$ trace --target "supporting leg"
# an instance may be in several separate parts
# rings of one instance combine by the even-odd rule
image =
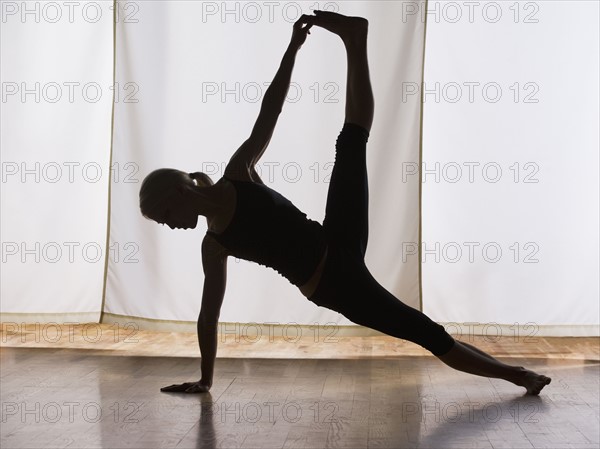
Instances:
[[[500,378],[526,388],[528,394],[539,394],[543,387],[551,382],[550,378],[544,375],[540,375],[521,366],[513,366],[507,365],[497,360],[488,354],[470,345],[456,341],[452,349],[447,353],[438,357],[442,362],[455,369],[472,374],[487,377],[496,378]]]
[[[465,346],[473,351],[474,351],[482,355],[483,356],[488,358],[492,360],[498,360],[494,358],[494,357],[477,348],[476,347],[464,342],[461,342],[462,345]]]

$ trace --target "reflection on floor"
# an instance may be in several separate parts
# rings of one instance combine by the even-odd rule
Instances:
[[[1,448],[196,448],[369,448],[373,447],[402,448],[596,448],[600,447],[599,424],[599,363],[597,358],[540,357],[499,358],[506,363],[522,365],[552,377],[552,383],[537,397],[523,395],[524,390],[505,381],[474,376],[452,370],[433,356],[398,355],[345,358],[221,358],[217,360],[215,382],[210,394],[184,395],[160,393],[160,387],[185,381],[198,380],[200,359],[194,357],[116,356],[117,351],[52,347],[40,348],[4,346],[0,351]],[[598,339],[586,339],[593,347]]]

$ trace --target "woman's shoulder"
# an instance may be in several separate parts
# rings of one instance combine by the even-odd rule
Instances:
[[[230,163],[227,166],[224,173],[223,178],[234,181],[245,182],[264,185],[264,184],[256,172],[254,168],[250,168],[244,165],[235,165]]]
[[[221,244],[218,240],[218,234],[208,229],[203,239],[201,247],[202,251],[203,257],[226,257],[230,254],[226,247]]]
[[[221,179],[224,179],[232,181],[249,182],[253,182],[253,180],[249,170],[246,168],[229,164],[228,164]]]

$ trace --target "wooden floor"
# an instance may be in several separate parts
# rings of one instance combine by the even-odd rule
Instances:
[[[198,344],[187,335],[140,333],[137,344],[124,345],[114,341],[63,341],[52,338],[25,341],[3,332],[0,352],[1,448],[364,448],[600,448],[600,375],[597,338],[539,338],[536,344],[518,344],[508,339],[494,342],[482,340],[471,342],[507,363],[523,365],[553,378],[539,397],[523,396],[524,390],[505,381],[474,376],[452,370],[419,346],[388,337],[348,337],[328,346],[322,342],[271,342],[260,356],[258,347],[227,341],[220,346],[213,388],[209,394],[183,395],[160,393],[160,387],[194,379],[199,374]],[[166,342],[189,341],[189,355],[182,356]]]

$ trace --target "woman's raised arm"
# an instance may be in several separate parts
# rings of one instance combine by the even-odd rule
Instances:
[[[265,93],[259,114],[250,136],[233,155],[228,165],[229,170],[247,170],[252,168],[258,161],[266,149],[271,139],[279,116],[282,110],[291,80],[291,76],[295,62],[296,54],[305,41],[313,22],[314,16],[302,15],[294,25],[291,40],[285,52],[278,70],[272,82]]]

